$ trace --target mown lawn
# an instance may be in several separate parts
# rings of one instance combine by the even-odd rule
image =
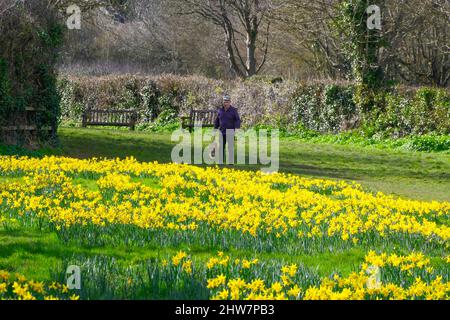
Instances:
[[[289,139],[282,139],[280,149],[280,171],[293,173],[309,177],[332,179],[355,180],[369,190],[395,194],[408,198],[428,200],[450,201],[450,155],[435,153],[418,153],[402,151],[382,150],[376,148],[307,143]],[[204,262],[211,253],[210,248],[195,248],[169,247],[163,249],[151,246],[141,247],[85,247],[75,244],[66,244],[59,240],[55,233],[21,229],[7,230],[0,228],[0,269],[17,272],[38,280],[50,280],[54,271],[59,269],[64,262],[75,255],[88,256],[106,255],[115,258],[126,265],[156,257],[170,257],[180,250],[188,250],[195,260]],[[60,147],[50,153],[79,158],[102,157],[111,158],[133,156],[140,161],[170,162],[171,151],[174,145],[168,133],[147,133],[99,129],[60,128]],[[324,276],[338,270],[345,275],[350,273],[363,261],[365,253],[362,248],[355,247],[340,253],[328,252],[312,255],[288,255],[281,252],[269,253],[260,253],[256,256],[262,260],[275,259],[304,264]],[[80,178],[73,182],[94,191],[97,187],[94,180]],[[227,253],[235,257],[250,258],[255,256],[254,252],[243,250],[233,250]],[[158,189],[157,182],[150,179],[142,183]],[[237,168],[254,170],[258,167],[241,167]]]
[[[280,171],[292,173],[308,177],[356,181],[371,191],[389,193],[412,199],[450,201],[450,155],[442,153],[429,153],[379,149],[372,147],[301,142],[294,139],[281,139],[280,148]],[[132,132],[120,130],[67,128],[61,128],[59,132],[61,147],[56,153],[77,158],[104,157],[110,158],[132,156],[141,161],[157,161],[161,163],[171,162],[171,150],[176,143],[171,142],[171,136],[167,133],[154,133]],[[258,169],[253,166],[238,166],[239,169]]]
[[[52,272],[57,272],[65,261],[70,259],[74,256],[91,257],[102,255],[112,257],[126,265],[130,265],[136,262],[148,260],[152,258],[169,258],[174,255],[180,250],[187,250],[197,262],[204,262],[215,253],[206,248],[170,248],[144,247],[135,247],[123,246],[90,248],[61,242],[54,233],[38,231],[23,230],[7,231],[0,228],[0,269],[17,272],[30,278],[42,281],[52,279]],[[314,255],[287,255],[280,253],[256,253],[240,250],[232,250],[226,253],[234,257],[239,257],[243,259],[257,257],[262,261],[274,259],[284,261],[288,263],[300,263],[315,270],[322,276],[328,275],[335,271],[339,271],[346,276],[363,262],[365,253],[362,249],[354,248],[348,251],[336,253],[322,253]]]

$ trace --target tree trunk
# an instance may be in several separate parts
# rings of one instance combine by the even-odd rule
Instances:
[[[247,49],[247,60],[246,77],[250,77],[256,74],[256,56],[255,58],[256,50],[256,37],[254,37],[253,33],[255,32],[251,31],[247,34],[247,39],[246,43]]]

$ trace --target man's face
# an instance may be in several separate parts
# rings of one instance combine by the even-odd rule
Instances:
[[[223,104],[226,109],[228,109],[231,105],[231,101],[224,101]]]

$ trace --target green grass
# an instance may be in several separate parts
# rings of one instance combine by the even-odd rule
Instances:
[[[293,173],[308,177],[351,180],[359,182],[369,190],[395,194],[413,199],[450,201],[450,155],[441,153],[425,153],[394,150],[383,150],[378,148],[320,143],[313,143],[286,138],[281,140],[280,153],[280,171]],[[154,257],[168,257],[183,249],[190,252],[194,260],[205,261],[212,254],[208,250],[200,248],[186,248],[130,247],[126,246],[110,247],[85,247],[71,243],[66,244],[59,240],[55,233],[29,230],[5,230],[0,227],[0,268],[21,273],[38,280],[50,280],[52,271],[75,255],[90,256],[103,255],[115,258],[127,265]],[[79,158],[102,157],[111,158],[133,156],[140,161],[170,162],[172,148],[176,143],[171,142],[170,134],[162,133],[129,132],[121,130],[61,128],[59,132],[61,146],[57,149],[47,150],[42,154],[53,154]],[[281,252],[257,254],[260,260],[275,259],[298,263],[317,270],[319,274],[324,276],[338,270],[345,276],[355,269],[364,260],[365,251],[357,246],[349,250],[338,253],[328,252],[312,255],[288,255]],[[91,191],[98,190],[95,180],[76,177],[73,182]],[[233,250],[228,253],[234,257],[251,258],[255,256],[253,252],[242,250]],[[150,187],[159,188],[158,181],[150,178],[139,180]],[[238,166],[236,168],[254,170],[259,167]],[[0,182],[6,179],[0,177]]]
[[[383,149],[367,146],[342,145],[301,141],[291,138],[281,139],[280,148],[280,171],[292,173],[308,177],[331,179],[340,179],[358,182],[371,191],[375,192],[380,191],[386,193],[414,199],[429,200],[450,201],[450,155],[445,153],[430,153]],[[78,158],[105,157],[109,158],[133,156],[140,161],[157,161],[163,163],[171,162],[171,150],[176,143],[172,142],[170,134],[165,133],[132,132],[120,130],[67,128],[61,128],[59,132],[61,147],[52,153]],[[237,168],[255,170],[256,166],[237,166]]]
[[[450,154],[450,136],[448,135],[427,134],[423,135],[411,135],[398,138],[392,138],[377,134],[371,137],[367,137],[363,132],[357,130],[332,134],[325,134],[314,131],[302,129],[298,131],[282,131],[281,134],[284,137],[292,138],[297,140],[306,141],[314,143],[321,143],[345,145],[368,146],[374,147],[380,149],[401,150],[410,151],[439,152]]]
[[[129,265],[157,257],[168,258],[174,255],[181,249],[188,251],[195,261],[203,263],[216,253],[200,248],[166,248],[162,250],[156,247],[131,247],[127,246],[103,247],[85,247],[61,242],[55,233],[27,230],[5,230],[0,227],[0,270],[6,270],[19,273],[40,281],[51,279],[51,270],[57,269],[64,261],[76,256],[93,257],[97,255],[102,255],[112,257],[125,264]],[[300,263],[310,268],[317,270],[320,275],[325,276],[335,271],[339,271],[343,274],[347,275],[364,261],[365,252],[359,248],[354,248],[348,251],[337,253],[324,253],[313,255],[288,255],[281,253],[267,253],[255,254],[251,252],[240,250],[232,250],[226,253],[235,258],[249,259],[255,257],[263,261],[272,259],[289,263]]]

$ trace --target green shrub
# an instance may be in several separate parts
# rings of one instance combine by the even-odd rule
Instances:
[[[10,81],[8,75],[8,71],[7,62],[3,59],[0,58],[0,110],[1,110],[6,113],[10,112],[10,109],[9,109],[12,105],[11,88]],[[3,117],[0,117],[0,120],[4,120]]]
[[[2,16],[2,20],[0,24],[0,43],[5,44],[0,46],[0,126],[37,126],[37,134],[29,130],[20,130],[0,131],[0,140],[8,143],[19,144],[25,144],[33,147],[40,143],[56,141],[56,134],[57,122],[60,117],[60,102],[58,94],[55,68],[59,51],[63,41],[65,27],[62,25],[57,8],[51,5],[46,0],[38,0],[31,2],[19,2],[9,10],[7,14]],[[25,112],[27,108],[36,110],[36,117],[29,112]],[[38,130],[48,126],[53,130]]]
[[[332,132],[336,133],[345,129],[351,124],[348,124],[356,114],[356,106],[353,100],[353,87],[348,86],[326,85],[323,95],[323,107],[320,116],[320,120],[321,126],[320,131],[325,132]]]
[[[357,118],[356,106],[353,100],[353,86],[343,86],[334,84],[328,85],[317,84],[315,85],[300,85],[294,96],[292,103],[292,116],[294,124],[297,125],[300,123],[306,128],[322,132],[332,132],[336,133],[350,126],[352,119]]]
[[[320,114],[321,98],[323,90],[323,86],[314,86],[301,84],[298,88],[293,97],[292,106],[292,117],[294,125],[302,124],[306,128],[313,130],[320,130]]]
[[[413,123],[413,134],[425,134],[434,132],[444,134],[450,133],[450,94],[443,89],[438,89],[425,87],[418,90],[412,101],[413,106],[411,114]]]
[[[142,101],[142,97],[140,93],[139,81],[135,78],[130,78],[125,82],[124,87],[121,98],[117,106],[120,109],[133,110],[137,110],[141,107]]]
[[[416,151],[434,152],[445,151],[450,150],[450,136],[425,135],[420,136],[413,136],[408,138],[402,146],[406,149]]]
[[[386,137],[382,134],[376,134],[371,137],[367,137],[360,131],[353,131],[343,132],[336,134],[321,134],[314,131],[307,130],[303,131],[291,132],[288,136],[315,143],[328,143],[346,145],[374,146],[379,148],[396,149],[400,149],[412,151],[429,152],[446,152],[450,151],[450,137],[447,135],[411,135],[400,138],[392,138]]]
[[[148,80],[145,85],[142,89],[140,93],[142,97],[142,108],[144,112],[144,122],[154,121],[157,117],[159,113],[159,98],[161,94],[157,87],[156,83],[152,80]]]
[[[57,90],[60,96],[60,120],[63,124],[70,123],[74,124],[76,123],[81,124],[82,118],[82,114],[85,109],[85,106],[83,102],[82,96],[80,93],[80,89],[77,82],[70,81],[66,78],[61,78],[58,82]]]
[[[361,127],[368,137],[376,133],[383,133],[384,136],[389,137],[396,138],[408,135],[423,135],[433,133],[443,135],[450,133],[450,95],[448,91],[442,89],[423,87],[414,92],[401,93],[397,90],[379,95],[375,99],[376,107],[369,112],[363,113],[364,123]]]

